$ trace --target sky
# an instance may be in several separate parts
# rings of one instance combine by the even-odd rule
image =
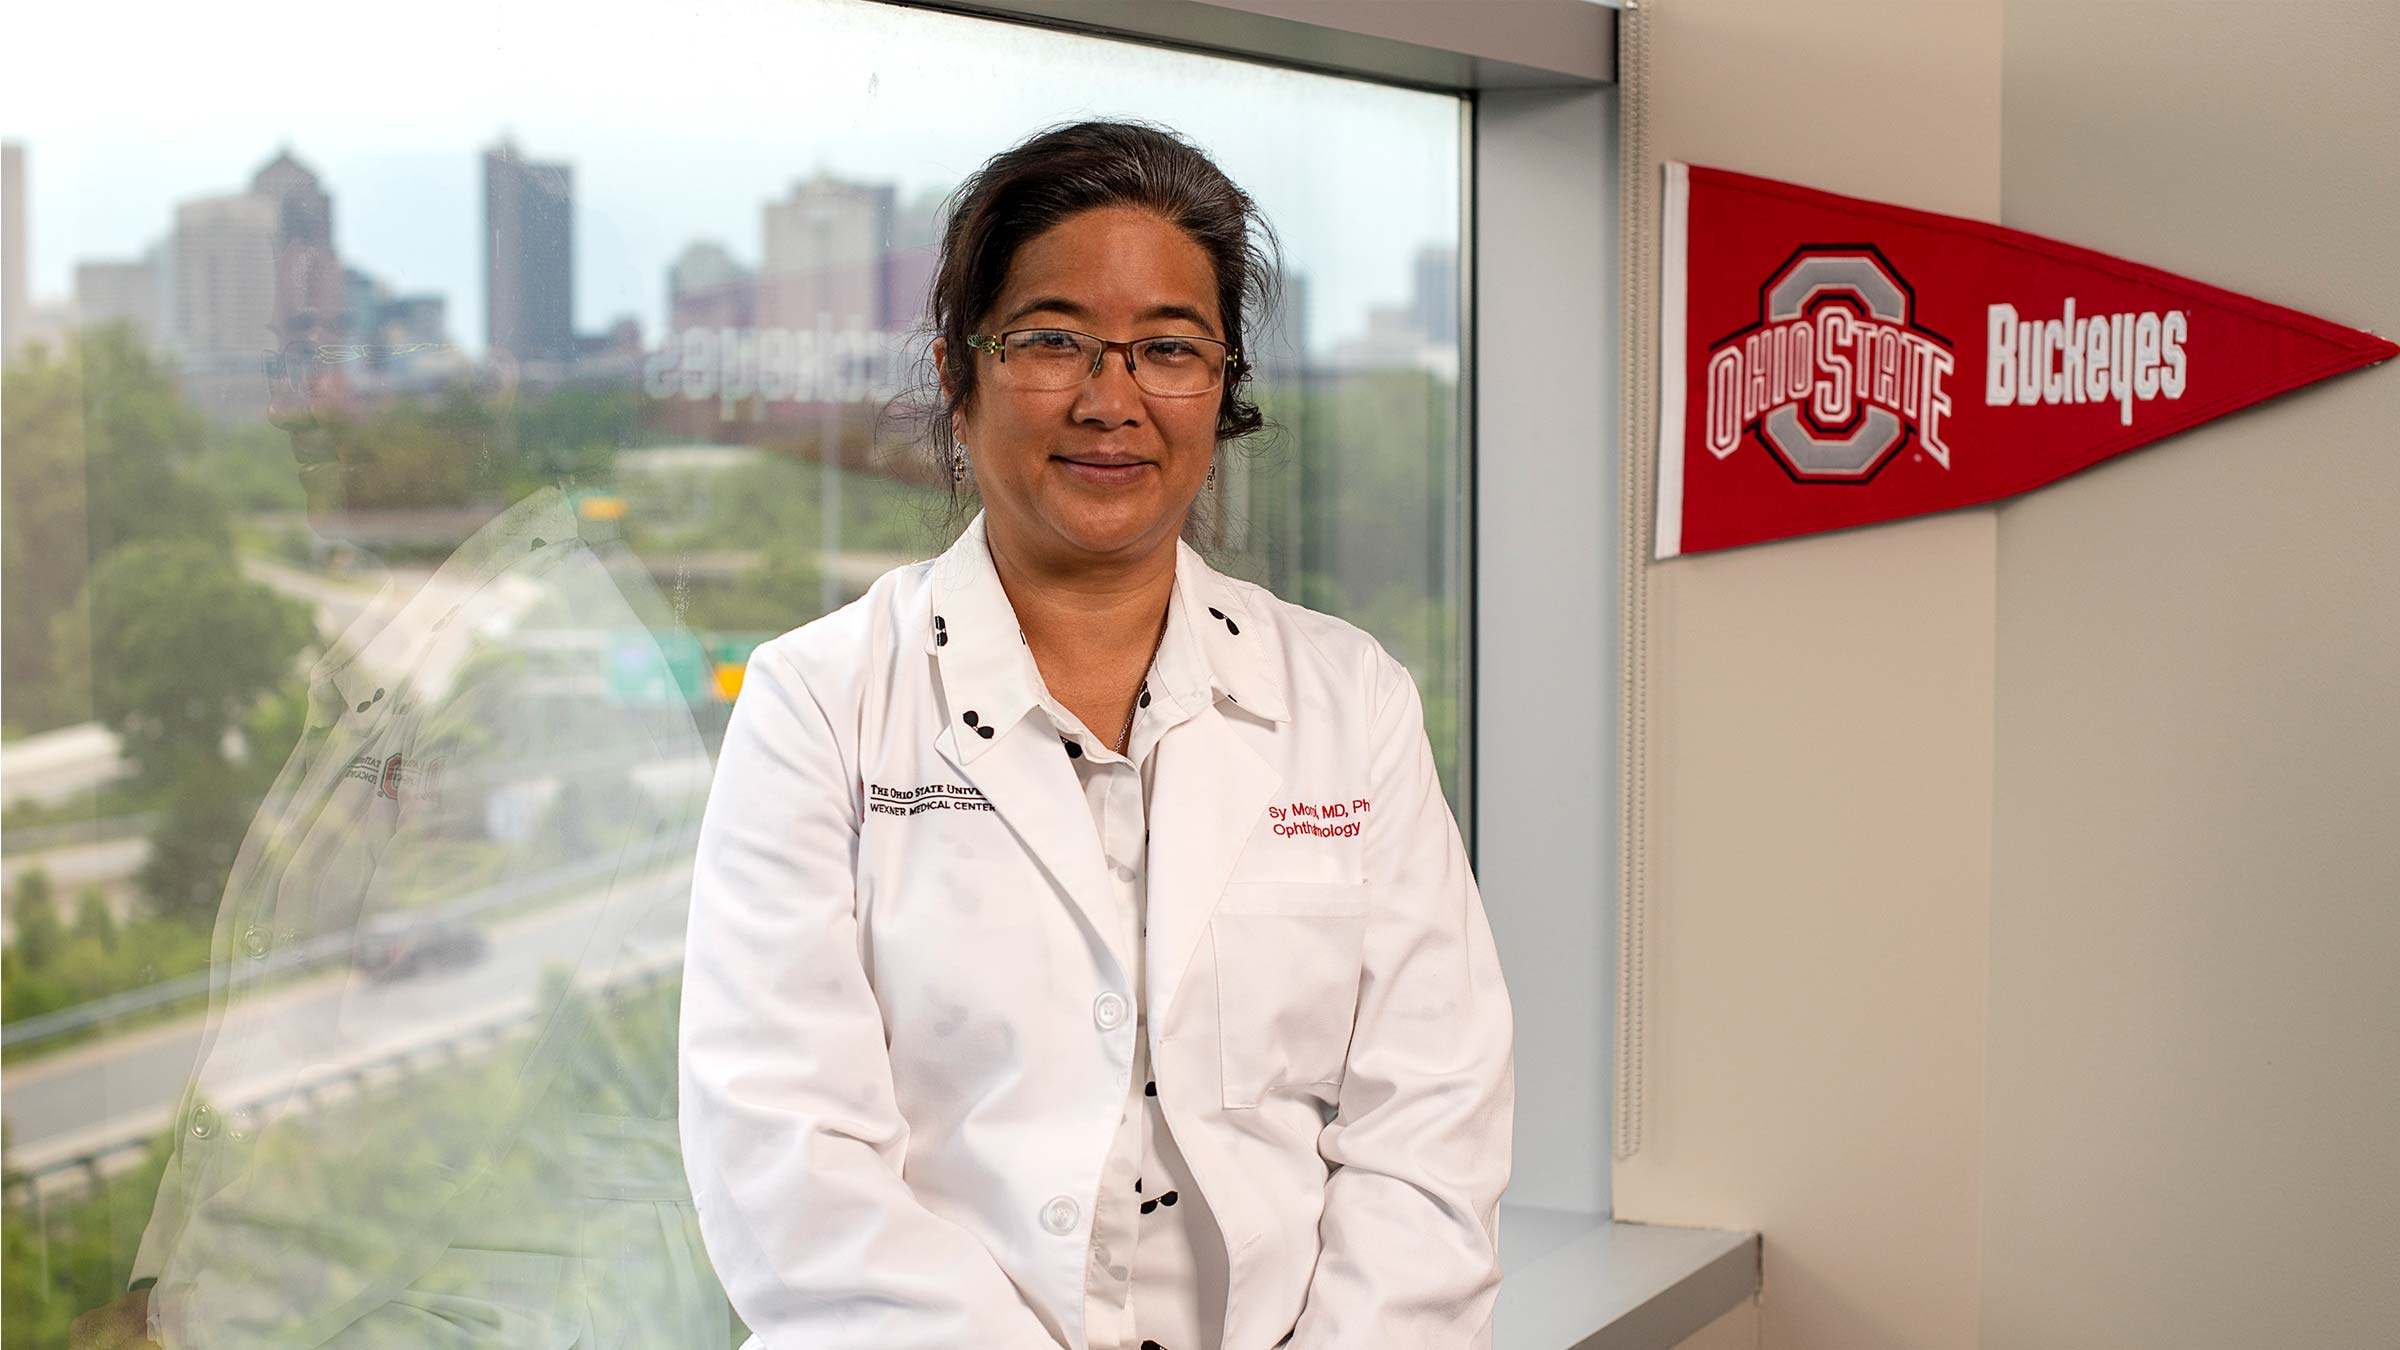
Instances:
[[[77,261],[132,258],[167,233],[175,201],[241,190],[257,167],[288,146],[334,193],[338,251],[401,292],[443,292],[452,336],[475,346],[482,338],[481,152],[506,132],[530,159],[572,163],[576,188],[576,328],[589,333],[631,313],[654,344],[664,316],[664,268],[693,238],[716,238],[747,264],[758,261],[760,205],[816,171],[898,185],[903,203],[926,187],[948,188],[1006,145],[1051,122],[1086,116],[1137,116],[1164,122],[1192,139],[1257,200],[1311,287],[1311,345],[1322,347],[1361,328],[1367,306],[1407,300],[1412,256],[1422,244],[1458,242],[1463,103],[1454,97],[858,0],[659,0],[606,22],[568,0],[413,0],[407,5],[331,5],[224,0],[205,6],[155,5],[135,22],[113,7],[19,6],[0,68],[0,136],[26,146],[32,290],[38,303],[66,299]]]

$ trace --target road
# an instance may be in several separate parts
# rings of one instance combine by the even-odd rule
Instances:
[[[399,1051],[437,1045],[514,1010],[529,1010],[544,964],[576,961],[605,897],[593,893],[488,929],[489,951],[476,965],[374,984],[342,968],[323,972],[250,1003],[220,1034],[228,1039],[273,1022],[294,1019],[375,1028],[378,1034],[358,1039],[342,1064],[311,1066],[317,1072],[345,1070],[374,1062]],[[9,1069],[0,1083],[0,1109],[9,1123],[12,1165],[31,1171],[134,1133],[163,1128],[193,1071],[206,1021],[198,1016],[115,1037]],[[670,961],[680,952],[690,865],[687,858],[624,884],[662,898],[650,923],[632,937],[643,954]],[[211,1098],[228,1104],[260,1089],[258,1084],[210,1082]]]
[[[87,885],[106,886],[132,877],[148,859],[151,846],[147,837],[133,835],[30,852],[10,853],[0,864],[0,877],[12,889],[22,874],[37,869],[46,873],[61,912],[71,918],[76,896]]]
[[[315,621],[320,635],[329,640],[343,632],[377,597],[383,585],[383,574],[371,574],[355,580],[332,577],[259,556],[245,554],[241,563],[244,574],[288,597],[309,603],[315,609]],[[402,585],[422,581],[424,574],[393,573],[390,578]]]

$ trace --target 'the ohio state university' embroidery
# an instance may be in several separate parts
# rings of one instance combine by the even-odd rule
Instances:
[[[868,810],[875,813],[904,816],[911,816],[930,810],[955,810],[993,811],[994,807],[980,790],[966,785],[941,783],[903,789],[867,784]]]

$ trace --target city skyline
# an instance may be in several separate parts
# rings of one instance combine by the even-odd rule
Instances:
[[[371,9],[329,11],[300,26],[264,0],[230,0],[206,11],[166,11],[135,45],[116,41],[99,15],[51,7],[12,22],[12,47],[47,58],[17,62],[0,86],[0,135],[29,147],[31,295],[38,304],[65,300],[78,259],[135,259],[163,230],[166,204],[238,186],[280,145],[308,161],[342,202],[337,239],[347,260],[404,288],[449,296],[453,331],[481,343],[480,148],[506,133],[537,158],[577,165],[576,331],[593,332],[630,313],[652,334],[664,320],[663,270],[693,238],[717,238],[753,266],[758,202],[821,170],[847,180],[894,183],[903,202],[958,180],[1037,127],[1091,115],[1154,118],[1193,139],[1259,201],[1295,268],[1313,275],[1311,344],[1322,348],[1364,328],[1369,306],[1406,301],[1409,255],[1420,241],[1456,245],[1463,211],[1463,103],[1452,96],[859,0],[717,0],[689,23],[603,24],[563,0],[516,0],[500,23],[471,0],[424,0],[403,24]],[[147,109],[187,107],[193,115],[159,120]]]
[[[689,325],[806,330],[820,311],[875,331],[905,332],[919,322],[945,189],[935,186],[902,203],[897,184],[848,181],[819,169],[759,203],[755,266],[716,236],[691,236],[660,270],[661,315],[655,328],[628,314],[585,332],[571,322],[577,300],[572,254],[575,165],[529,158],[506,136],[477,155],[485,177],[483,289],[472,308],[485,318],[484,347],[500,346],[563,373],[583,354],[667,349]],[[446,325],[463,308],[442,292],[408,292],[343,257],[335,221],[338,193],[286,144],[251,175],[247,189],[173,202],[170,228],[135,259],[77,259],[69,308],[79,323],[125,320],[164,348],[216,359],[246,350],[239,334],[282,324],[273,287],[273,251],[299,241],[320,247],[345,264],[328,279],[341,294],[309,299],[311,311],[343,314],[346,340],[475,343]],[[1422,365],[1454,376],[1457,311],[1455,248],[1421,243],[1410,258],[1402,300],[1369,305],[1357,329],[1314,355],[1344,365]],[[1288,276],[1285,318],[1309,328],[1311,277]],[[496,342],[504,319],[511,333],[541,333]],[[27,204],[22,192],[11,195],[12,213]]]

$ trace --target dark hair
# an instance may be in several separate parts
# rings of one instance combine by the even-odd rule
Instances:
[[[1258,358],[1248,337],[1250,316],[1274,315],[1280,302],[1280,250],[1275,234],[1251,197],[1228,178],[1205,153],[1162,125],[1112,119],[1056,125],[1035,133],[995,156],[959,185],[948,202],[922,337],[925,345],[913,411],[942,482],[950,481],[955,446],[951,418],[971,405],[978,392],[977,367],[966,339],[999,298],[1015,255],[1025,243],[1073,216],[1098,208],[1127,205],[1149,211],[1184,231],[1211,259],[1225,340],[1246,359],[1229,374],[1220,393],[1217,446],[1256,435],[1270,426],[1245,389]],[[946,395],[932,366],[931,339],[943,338],[952,393]],[[1186,537],[1208,533],[1213,526],[1197,503]],[[957,483],[951,486],[951,514],[954,524],[967,514]]]

